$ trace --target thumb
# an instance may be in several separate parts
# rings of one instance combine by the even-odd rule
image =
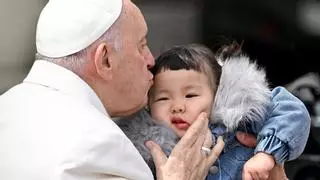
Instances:
[[[245,146],[252,148],[256,147],[257,141],[256,136],[242,132],[237,132],[236,135],[238,141]]]
[[[160,147],[160,146],[152,141],[147,141],[145,144],[150,151],[152,157],[156,168],[157,169],[165,164],[167,160],[167,158],[165,154]]]

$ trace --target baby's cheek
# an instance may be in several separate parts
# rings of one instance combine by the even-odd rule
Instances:
[[[151,111],[151,115],[153,119],[157,122],[162,122],[167,123],[167,119],[166,115],[162,112],[158,110],[154,111]]]
[[[156,118],[157,118],[159,113],[157,112],[159,111],[157,107],[157,106],[154,105],[150,105],[149,109],[150,107],[150,111],[151,117]]]

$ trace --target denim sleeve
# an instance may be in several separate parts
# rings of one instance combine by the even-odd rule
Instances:
[[[283,87],[276,87],[272,92],[271,102],[268,110],[268,114],[266,119],[263,123],[261,129],[258,134],[258,143],[255,150],[255,153],[260,152],[264,152],[273,155],[275,159],[278,164],[283,162],[287,160],[291,160],[295,159],[300,156],[304,149],[307,141],[310,129],[310,125],[311,121],[309,114],[305,106],[302,101],[301,101],[289,92]]]

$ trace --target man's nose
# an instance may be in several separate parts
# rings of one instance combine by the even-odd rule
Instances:
[[[148,69],[152,68],[155,64],[155,59],[150,50],[148,49],[149,52],[147,58],[147,65]]]

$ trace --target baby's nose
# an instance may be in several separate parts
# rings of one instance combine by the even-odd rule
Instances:
[[[185,112],[185,106],[180,104],[181,105],[176,105],[172,108],[172,112],[175,113],[181,113]]]

